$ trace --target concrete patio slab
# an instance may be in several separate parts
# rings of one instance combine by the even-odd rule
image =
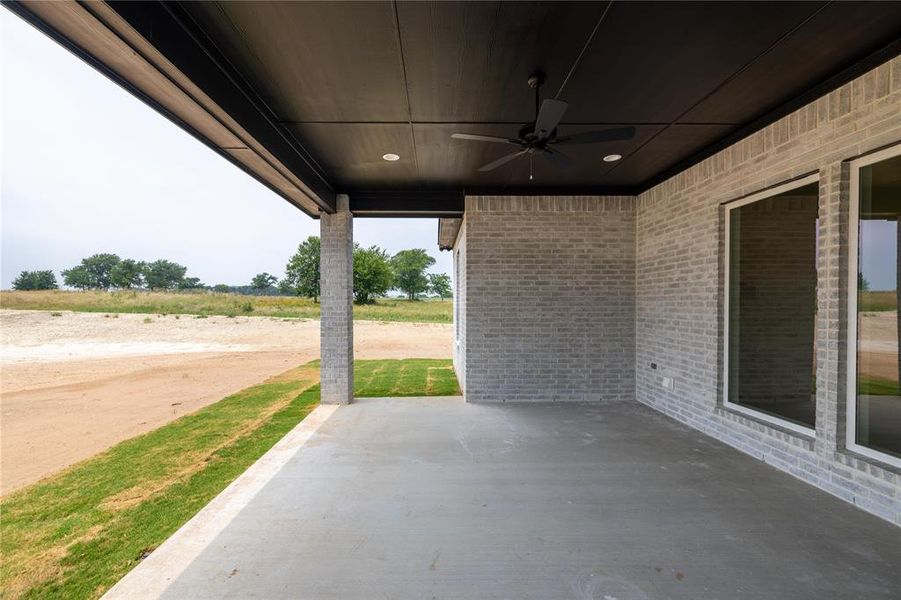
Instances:
[[[112,590],[109,597],[220,598],[485,598],[586,599],[896,598],[901,586],[901,530],[636,403],[544,405],[475,405],[456,398],[363,399],[318,418],[292,450],[265,457],[246,473],[258,486],[225,508],[219,497],[194,519],[194,532],[180,531]]]

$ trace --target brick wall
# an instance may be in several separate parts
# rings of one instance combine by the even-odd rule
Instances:
[[[868,152],[901,141],[901,57],[895,59],[642,194],[637,203],[636,399],[704,432],[888,520],[901,525],[901,476],[896,470],[845,451],[849,174],[848,160]],[[819,173],[819,241],[816,336],[817,396],[815,440],[727,410],[721,403],[724,211],[721,204],[813,172]],[[663,389],[661,376],[674,377],[675,389]],[[650,368],[651,361],[659,365],[658,371]]]
[[[463,255],[460,281],[463,329],[457,368],[465,377],[468,401],[637,400],[891,522],[901,525],[901,470],[850,452],[845,449],[848,281],[849,159],[901,141],[901,56],[692,167],[635,198],[569,197],[469,197],[466,203],[466,232],[457,239]],[[819,176],[819,208],[815,334],[816,390],[816,438],[732,410],[723,405],[724,204],[813,173]],[[661,386],[664,377],[674,378],[672,390]]]
[[[634,199],[617,197],[467,197],[465,231],[459,238],[465,250],[465,383],[467,400],[479,402],[533,401],[606,401],[634,399],[635,222]]]

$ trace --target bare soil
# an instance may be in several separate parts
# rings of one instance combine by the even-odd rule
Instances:
[[[860,374],[897,381],[899,377],[897,324],[897,312],[892,311],[862,313],[859,321],[860,333],[860,359],[859,368]]]
[[[260,317],[215,317],[201,318],[132,314],[106,315],[94,313],[0,310],[0,494],[4,495],[102,451],[123,440],[151,430],[224,397],[319,356],[319,321]],[[364,359],[387,358],[450,358],[452,353],[452,325],[443,324],[354,321],[355,357]]]

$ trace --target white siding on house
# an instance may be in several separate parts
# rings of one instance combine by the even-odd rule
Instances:
[[[453,358],[454,368],[461,388],[465,393],[466,387],[466,317],[467,313],[466,300],[466,219],[460,227],[453,250],[454,264],[454,340]]]

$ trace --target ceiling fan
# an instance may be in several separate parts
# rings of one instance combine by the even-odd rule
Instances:
[[[540,103],[539,91],[545,80],[545,75],[539,71],[529,77],[528,84],[535,92],[536,119],[534,123],[527,124],[521,127],[516,138],[510,138],[462,133],[453,133],[451,137],[456,139],[498,143],[518,146],[517,150],[479,168],[479,172],[488,172],[525,155],[530,155],[530,179],[532,179],[531,168],[532,155],[539,154],[553,164],[566,167],[572,164],[572,160],[556,148],[563,145],[589,144],[632,139],[635,135],[635,127],[623,127],[579,133],[563,137],[557,137],[557,128],[569,105],[565,102],[549,98]]]

